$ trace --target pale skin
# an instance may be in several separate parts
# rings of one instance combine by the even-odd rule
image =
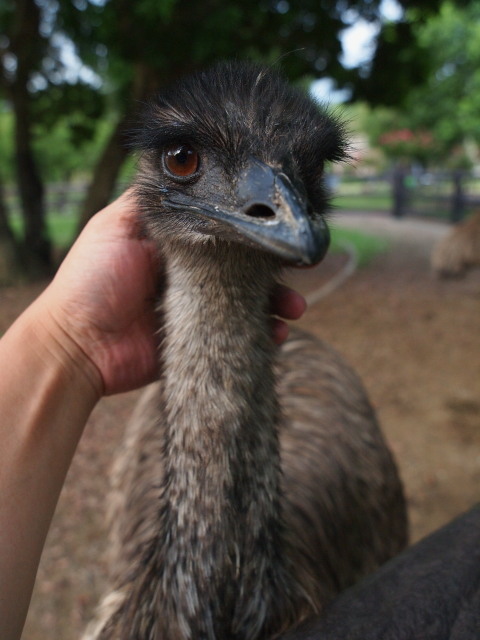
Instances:
[[[139,238],[137,216],[131,193],[126,193],[91,219],[66,258],[53,281],[0,339],[0,552],[0,639],[17,640],[21,635],[41,554],[57,501],[78,442],[91,411],[102,396],[138,388],[155,379],[157,368],[157,345],[155,339],[153,306],[159,261],[152,246],[147,240]],[[298,293],[280,286],[272,298],[272,312],[286,319],[298,319],[305,310],[305,301]],[[278,344],[285,340],[289,327],[277,317],[273,322],[273,338]]]

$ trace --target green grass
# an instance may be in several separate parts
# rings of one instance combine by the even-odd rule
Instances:
[[[365,211],[391,211],[392,201],[390,196],[386,194],[380,194],[378,195],[337,195],[333,198],[332,203],[334,207],[340,210]]]
[[[54,247],[62,249],[69,247],[73,240],[74,239],[77,227],[77,221],[76,216],[54,215],[50,215],[47,219],[47,224],[49,231],[49,235],[52,240]]]
[[[345,252],[345,245],[353,245],[357,255],[359,266],[365,266],[376,256],[387,251],[389,247],[389,242],[382,238],[354,230],[349,229],[333,228],[331,231],[332,238],[330,251],[335,252]]]
[[[72,215],[49,214],[47,217],[47,224],[49,236],[55,248],[61,250],[69,247],[75,235],[77,224],[76,216]],[[14,233],[20,235],[23,228],[23,220],[20,215],[11,215],[11,223]]]

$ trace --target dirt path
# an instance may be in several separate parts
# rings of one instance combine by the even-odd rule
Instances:
[[[480,273],[472,273],[466,280],[439,282],[430,273],[428,258],[432,245],[447,229],[443,225],[410,221],[401,223],[373,216],[356,216],[339,215],[335,223],[382,235],[391,239],[391,250],[354,274],[338,289],[310,308],[300,324],[329,342],[345,355],[361,375],[376,407],[387,437],[396,455],[408,495],[413,540],[419,538],[478,501],[480,473]],[[75,640],[89,617],[103,587],[102,555],[105,549],[103,518],[109,463],[137,393],[105,399],[92,415],[63,492],[39,573],[37,585],[23,640]],[[303,291],[312,292],[341,268],[345,259],[333,256],[317,269],[295,273],[292,281]],[[0,292],[0,329],[4,328],[38,291],[29,289]]]
[[[432,247],[448,230],[444,224],[420,221],[399,222],[378,216],[360,216],[356,214],[337,218],[337,224],[387,237],[391,243],[391,250],[373,261],[368,267],[360,270],[339,289],[309,310],[301,324],[337,347],[355,367],[363,378],[399,464],[409,500],[412,537],[415,541],[479,500],[480,490],[480,272],[472,273],[464,280],[437,281],[430,271],[429,258]]]

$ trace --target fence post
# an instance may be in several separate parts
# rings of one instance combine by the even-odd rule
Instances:
[[[406,183],[407,170],[404,165],[399,164],[394,167],[392,179],[392,186],[393,204],[392,215],[396,218],[401,218],[405,216],[408,202],[408,191]]]
[[[463,186],[464,172],[460,170],[455,170],[452,175],[453,185],[453,191],[451,204],[450,219],[451,223],[457,223],[462,220],[465,214],[465,194]]]

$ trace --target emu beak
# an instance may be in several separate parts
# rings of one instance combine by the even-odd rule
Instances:
[[[285,174],[255,160],[250,165],[240,178],[237,187],[239,210],[231,219],[231,224],[239,234],[244,236],[244,241],[248,240],[278,256],[289,263],[300,265],[312,265],[322,261],[327,251],[331,238],[325,221],[320,217],[314,221],[309,215],[306,199],[300,195]]]
[[[193,202],[187,197],[176,194],[175,201],[168,201],[175,208],[184,208],[205,222],[205,233],[215,235],[268,251],[290,264],[303,265],[314,265],[324,258],[330,242],[330,234],[323,218],[313,219],[309,216],[306,199],[299,194],[286,175],[256,160],[252,160],[246,170],[241,174],[237,183],[233,206],[212,205],[205,202]]]

